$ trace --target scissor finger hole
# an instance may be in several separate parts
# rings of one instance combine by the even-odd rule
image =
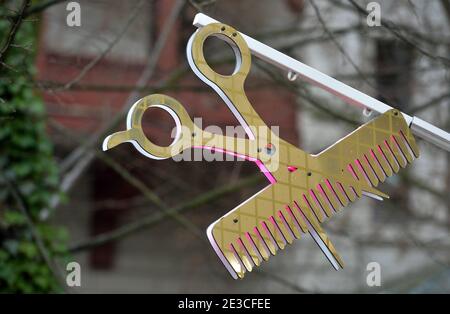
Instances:
[[[179,118],[174,112],[174,111],[167,107],[162,105],[154,105],[148,107],[143,114],[141,124],[142,130],[147,139],[156,145],[164,147],[171,146],[177,138],[177,133],[179,133],[179,127],[176,122],[181,120]]]
[[[171,134],[172,134],[173,140],[169,145],[170,146],[174,145],[180,138],[181,136],[181,122],[180,118],[175,111],[171,108],[167,106],[163,105],[150,105],[148,109],[154,108],[158,108],[163,110],[167,112],[171,117],[175,123],[175,131],[173,128]]]
[[[240,69],[242,63],[242,59],[240,51],[236,44],[228,37],[222,34],[212,34],[206,38],[203,45],[203,54],[206,62],[211,69],[217,73],[226,76],[231,76],[237,73]],[[235,59],[234,65],[227,61]]]

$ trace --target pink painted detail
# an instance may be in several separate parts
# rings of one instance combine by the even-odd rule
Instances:
[[[353,176],[356,180],[359,180],[359,178],[356,173],[351,164],[350,163],[347,167],[348,170]]]
[[[377,161],[378,161],[378,160],[373,150],[374,149],[370,149],[371,156]]]
[[[378,165],[380,169],[381,168],[385,177],[387,178],[388,176],[385,170],[382,166],[378,158],[374,152],[373,149],[370,149],[370,151],[371,155]]]
[[[380,182],[381,180],[381,179],[378,175],[376,171],[374,169],[369,161],[369,160],[366,154],[364,154],[364,157],[366,161],[370,168],[371,169],[368,169],[372,171],[372,175],[373,173]]]
[[[241,249],[245,254],[247,258],[253,266],[252,267],[256,266],[256,265],[248,250],[248,249],[245,245],[241,238],[239,237],[237,241],[238,241],[239,245],[241,248]],[[248,271],[251,271],[251,267],[250,269],[246,267]]]
[[[240,265],[242,270],[245,271],[246,268],[237,251],[232,243],[230,243],[230,249],[233,253],[235,257],[235,258],[238,262]]]
[[[271,241],[273,246],[274,246],[276,250],[281,249],[279,246],[272,233],[269,229],[266,223],[263,221],[261,224],[267,235]]]
[[[294,222],[299,232],[303,232],[303,230],[300,225],[300,224],[292,211],[292,209],[288,206],[286,206],[286,209],[291,217],[291,218]]]
[[[379,151],[382,156],[383,157],[385,161],[391,169],[393,172],[394,170],[387,158],[387,157],[384,153],[380,145],[377,145]]]
[[[402,158],[403,156],[404,161],[408,162],[407,161],[407,159],[398,142],[394,135],[391,135],[391,141],[392,139],[395,143],[397,147],[397,149],[401,154]]]
[[[367,182],[371,187],[372,185],[371,181],[370,181],[365,169],[363,167],[359,159],[355,159],[355,163],[356,163],[360,171],[364,176]]]
[[[246,231],[245,235],[247,238],[247,239],[255,252],[256,252],[260,261],[264,260],[263,259],[262,255],[259,249],[248,231],[247,233]]]
[[[273,216],[270,216],[269,219],[275,228],[276,231],[280,234],[282,239],[285,244],[287,243],[287,240],[285,236],[281,230],[281,229],[278,224],[275,220]]]
[[[314,210],[310,203],[305,194],[302,195],[302,196],[305,202],[311,211],[317,219],[318,221],[322,221],[321,220],[318,216],[318,215]]]
[[[263,242],[264,247],[266,250],[266,254],[268,255],[272,254],[273,255],[266,242],[262,235],[257,227],[254,227],[254,231],[257,236],[261,242],[262,244]]]
[[[294,232],[291,227],[288,223],[284,215],[280,209],[278,212],[278,214],[285,228],[291,237],[293,239],[297,238],[294,233]]]
[[[289,172],[291,172],[291,173],[296,171],[298,168],[294,166],[289,166],[287,167]]]
[[[400,169],[400,163],[398,161],[398,157],[394,153],[392,149],[387,140],[384,140],[384,143],[385,145],[388,149],[394,158],[393,160],[396,162],[398,168],[399,167]]]
[[[337,194],[333,187],[328,179],[325,179],[325,182],[327,186],[334,195],[337,201],[343,206],[345,205],[341,202],[341,201],[337,195]]]
[[[213,151],[221,152],[227,154],[240,158],[250,161],[255,162],[258,167],[260,170],[267,178],[271,184],[273,184],[277,182],[275,178],[272,174],[260,160],[249,156],[237,153],[232,151],[228,151],[224,149],[215,147],[205,146],[193,146],[193,148],[201,149],[205,149]]]
[[[339,187],[341,191],[346,197],[349,202],[351,202],[350,196],[348,195],[343,186],[340,182],[337,182]]]
[[[329,207],[332,208],[336,213],[336,209],[331,202],[328,196],[325,192],[325,191],[321,185],[322,184],[318,184],[317,187],[325,198],[325,199],[328,203]]]
[[[317,196],[314,191],[315,190],[310,189],[309,192],[311,196],[314,200],[318,207],[319,208],[322,210],[322,214],[327,217],[329,217],[329,216],[323,207]]]

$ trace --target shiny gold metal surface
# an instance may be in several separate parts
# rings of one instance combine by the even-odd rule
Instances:
[[[171,97],[158,94],[148,96],[137,102],[130,110],[127,122],[127,130],[112,134],[103,142],[105,150],[124,142],[131,142],[142,153],[152,158],[161,159],[172,157],[189,148],[215,149],[243,157],[256,163],[270,180],[271,184],[213,223],[208,229],[208,236],[216,252],[234,278],[243,278],[244,274],[306,233],[310,233],[335,269],[343,267],[343,261],[319,224],[362,195],[366,195],[381,199],[389,197],[377,189],[378,184],[398,171],[420,155],[413,136],[401,113],[396,110],[390,110],[365,124],[317,155],[309,154],[278,137],[263,121],[250,103],[244,91],[244,84],[251,65],[251,55],[245,41],[237,31],[228,25],[217,23],[200,28],[193,36],[188,47],[188,55],[193,71],[219,94],[245,129],[249,139],[222,136],[206,132],[195,125],[182,105]],[[144,111],[150,107],[159,107],[169,112],[176,122],[178,131],[173,143],[167,147],[158,146],[149,141],[142,131],[141,122]],[[203,44],[208,36],[219,36],[233,47],[237,57],[236,71],[230,76],[218,74],[210,68],[203,54]]]

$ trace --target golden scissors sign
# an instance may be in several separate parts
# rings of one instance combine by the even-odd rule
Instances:
[[[220,96],[245,130],[249,139],[223,136],[206,132],[195,125],[182,105],[173,98],[158,94],[145,97],[133,105],[127,117],[127,130],[115,133],[106,138],[103,145],[104,151],[124,142],[131,142],[139,152],[150,158],[161,159],[172,157],[189,148],[211,149],[241,157],[256,163],[269,180],[269,185],[209,226],[207,234],[213,248],[233,278],[242,278],[244,274],[304,234],[309,233],[335,269],[343,267],[342,259],[319,224],[362,195],[380,199],[388,197],[375,187],[417,157],[419,153],[415,141],[403,115],[396,109],[389,110],[356,130],[319,154],[311,155],[278,137],[264,122],[248,100],[244,88],[244,83],[251,67],[251,53],[243,36],[230,26],[220,23],[212,23],[197,30],[191,37],[187,46],[187,58],[194,73]],[[175,121],[177,129],[173,143],[167,147],[158,146],[147,139],[141,127],[142,116],[148,107],[156,107],[167,111]],[[203,54],[203,45],[208,36],[215,36],[227,42],[234,50],[237,61],[234,73],[228,76],[216,73],[207,63]]]

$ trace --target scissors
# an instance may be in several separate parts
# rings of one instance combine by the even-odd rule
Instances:
[[[187,58],[192,71],[221,97],[245,131],[247,138],[230,137],[207,132],[195,125],[182,105],[174,98],[160,94],[154,94],[137,101],[129,110],[125,130],[110,135],[104,139],[103,150],[107,150],[125,142],[130,142],[142,154],[153,159],[164,159],[176,156],[185,150],[193,148],[212,150],[239,157],[256,163],[270,182],[267,186],[210,225],[207,230],[207,236],[215,252],[234,279],[243,278],[246,273],[303,235],[309,233],[334,268],[338,271],[344,264],[334,246],[319,224],[362,195],[381,200],[389,197],[375,187],[419,156],[419,151],[414,138],[402,114],[396,109],[390,110],[362,126],[317,155],[310,154],[282,139],[266,125],[247,98],[244,87],[251,65],[251,53],[245,40],[240,33],[230,26],[222,23],[211,23],[197,30],[190,38],[187,45]],[[153,107],[167,111],[175,121],[176,130],[173,142],[165,147],[154,144],[144,134],[141,123],[145,110]],[[236,67],[231,75],[218,74],[208,65],[203,52],[204,41],[211,36],[215,36],[229,44],[233,49],[236,59]]]

